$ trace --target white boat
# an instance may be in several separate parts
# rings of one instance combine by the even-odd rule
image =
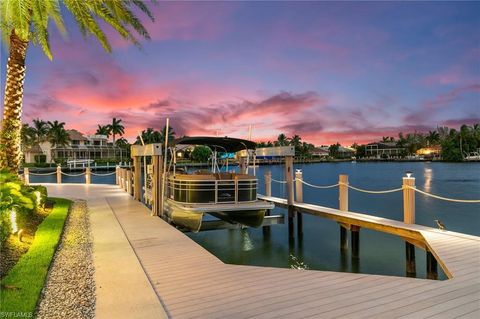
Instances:
[[[75,168],[81,168],[90,167],[94,162],[94,160],[92,159],[79,159],[77,160],[69,160],[68,159],[67,164],[70,169]]]
[[[236,153],[243,150],[255,150],[256,143],[242,139],[215,137],[184,137],[174,141],[171,154],[176,154],[176,147],[183,145],[202,145],[208,147],[212,152],[212,163],[211,170],[201,170],[191,173],[176,170],[176,163],[172,163],[171,168],[167,175],[165,210],[166,216],[170,222],[195,232],[200,230],[204,214],[209,214],[231,223],[237,223],[252,227],[258,227],[262,224],[266,211],[274,208],[274,204],[257,199],[257,185],[258,181],[256,177],[247,173],[247,167],[240,166],[240,172],[229,171],[228,166],[219,168],[217,160],[218,153]],[[175,157],[170,160],[175,162]]]
[[[480,161],[480,152],[470,152],[468,156],[465,157],[465,160],[468,161]]]

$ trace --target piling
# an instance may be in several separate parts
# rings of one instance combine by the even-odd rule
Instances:
[[[131,169],[128,169],[126,172],[127,179],[126,177],[127,183],[126,185],[127,189],[127,193],[130,195],[132,195],[132,173]]]
[[[85,182],[86,184],[90,184],[91,182],[91,168],[89,167],[87,167],[85,171]]]
[[[288,220],[289,238],[294,238],[294,219],[295,213],[294,206],[294,186],[293,179],[294,181],[293,174],[293,156],[285,156],[285,172],[287,192],[288,216]]]
[[[116,170],[115,168],[116,174],[116,185],[119,185],[120,183],[120,169],[119,165],[116,165]]]
[[[348,175],[339,175],[339,210],[344,211],[348,211]],[[344,251],[348,250],[348,241],[347,228],[340,224],[340,248],[343,252]]]
[[[29,183],[29,169],[30,168],[26,167],[24,169],[24,181],[27,186]]]
[[[60,184],[62,183],[62,180],[61,167],[62,166],[58,165],[56,171],[57,183]]]
[[[359,236],[360,228],[360,227],[355,225],[351,225],[351,238],[352,254],[352,258],[357,259],[359,258],[360,240]]]
[[[416,273],[415,252],[415,246],[409,242],[405,242],[406,252],[406,276],[409,277],[416,277]]]
[[[427,277],[428,279],[432,279],[437,280],[438,278],[438,264],[436,259],[432,252],[427,249],[426,254]]]
[[[303,203],[303,175],[302,171],[298,169],[295,173],[295,198],[296,202]],[[303,218],[302,213],[301,213],[297,211],[296,213],[297,217],[297,234],[300,236],[304,235],[303,234]]]
[[[141,188],[142,190],[141,183],[141,159],[139,156],[135,156],[133,160],[134,168],[134,181],[133,183],[134,187],[133,191],[134,199],[140,201],[141,199]]]
[[[271,186],[272,182],[271,175],[271,171],[269,170],[267,170],[264,175],[265,187],[265,195],[267,196],[271,196]],[[270,226],[263,226],[262,230],[264,235],[269,235],[270,233]],[[270,214],[270,210],[268,210],[265,212],[265,216],[269,216]]]
[[[409,224],[415,224],[415,192],[413,188],[415,187],[415,178],[408,173],[407,177],[403,177],[403,193],[404,215],[404,223]],[[406,241],[405,243],[406,251],[406,272],[407,276],[411,277],[415,277],[416,275],[415,248],[414,245]]]

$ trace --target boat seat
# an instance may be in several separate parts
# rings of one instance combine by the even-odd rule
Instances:
[[[196,174],[192,175],[182,174],[177,174],[173,176],[173,179],[178,180],[214,180],[216,179],[214,175],[212,174]]]
[[[235,177],[235,179],[240,180],[244,180],[255,179],[255,176],[250,175],[246,174],[236,174]]]

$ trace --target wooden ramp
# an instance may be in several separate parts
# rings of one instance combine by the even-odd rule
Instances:
[[[423,238],[442,264],[449,270],[452,279],[441,281],[387,276],[233,265],[225,264],[186,236],[157,217],[151,217],[148,209],[119,189],[113,191],[111,186],[90,185],[90,191],[85,195],[85,187],[81,184],[76,194],[89,200],[103,196],[114,213],[154,289],[170,317],[177,318],[396,318],[409,318],[480,318],[480,238],[451,232],[442,232],[430,228],[394,222],[390,224],[384,219],[359,214],[347,213],[350,220],[359,220],[365,228],[368,223],[403,229],[407,233]],[[102,187],[107,187],[107,192],[102,192]]]

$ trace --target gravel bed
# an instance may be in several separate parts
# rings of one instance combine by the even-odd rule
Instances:
[[[94,270],[92,252],[93,248],[88,209],[85,201],[75,201],[72,205],[71,210],[67,219],[63,234],[48,275],[46,284],[42,291],[37,313],[37,318],[94,318],[95,314],[95,293]]]

